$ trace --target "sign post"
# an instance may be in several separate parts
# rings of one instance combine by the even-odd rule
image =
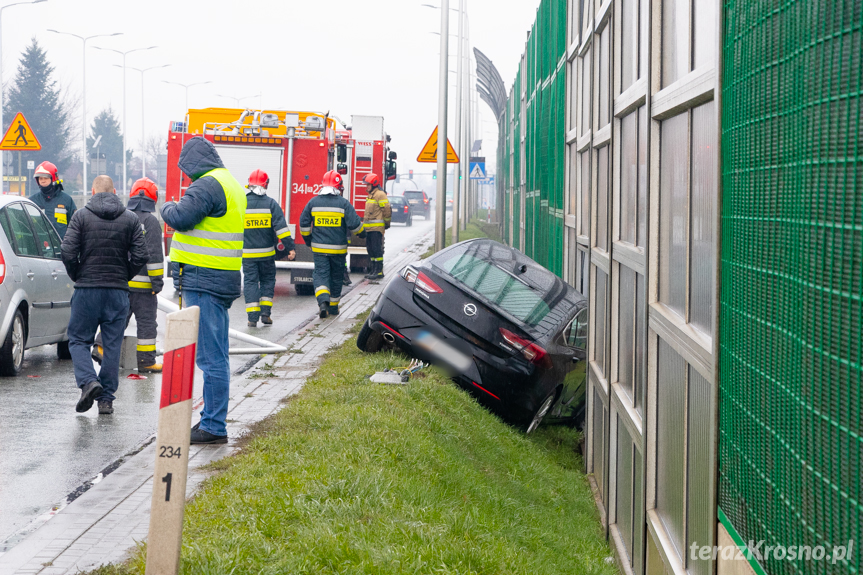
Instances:
[[[195,369],[195,359],[199,322],[199,307],[193,306],[167,315],[167,321],[160,407],[157,433],[150,522],[147,547],[146,575],[176,575],[179,569],[188,464],[192,407],[192,392]]]

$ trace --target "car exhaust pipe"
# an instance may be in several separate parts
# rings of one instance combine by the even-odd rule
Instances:
[[[395,342],[395,338],[392,334],[388,332],[384,332],[382,337],[386,342],[391,344]]]

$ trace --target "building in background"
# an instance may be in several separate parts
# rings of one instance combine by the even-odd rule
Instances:
[[[863,343],[863,93],[863,3],[855,0],[790,0],[779,4],[736,0],[542,0],[499,126],[497,205],[504,238],[589,296],[591,310],[586,464],[602,521],[626,574],[801,573],[860,574],[863,533]],[[754,553],[738,561],[700,554],[702,546],[746,544],[774,549],[768,558]],[[824,547],[826,558],[789,559],[791,547]],[[839,561],[832,551],[852,541],[852,549]]]

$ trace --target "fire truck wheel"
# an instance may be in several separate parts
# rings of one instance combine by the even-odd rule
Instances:
[[[309,284],[295,284],[295,288],[298,296],[309,296],[314,295],[314,289],[313,285]]]

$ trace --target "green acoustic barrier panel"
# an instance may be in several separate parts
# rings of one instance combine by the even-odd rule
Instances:
[[[828,560],[780,559],[778,550],[759,562],[767,574],[860,574],[863,537],[861,394],[863,348],[863,121],[861,107],[863,1],[858,0],[724,0],[725,26],[723,39],[720,347],[719,506],[742,540],[773,546],[825,546]],[[855,546],[844,560],[829,559],[834,547],[850,543]]]

